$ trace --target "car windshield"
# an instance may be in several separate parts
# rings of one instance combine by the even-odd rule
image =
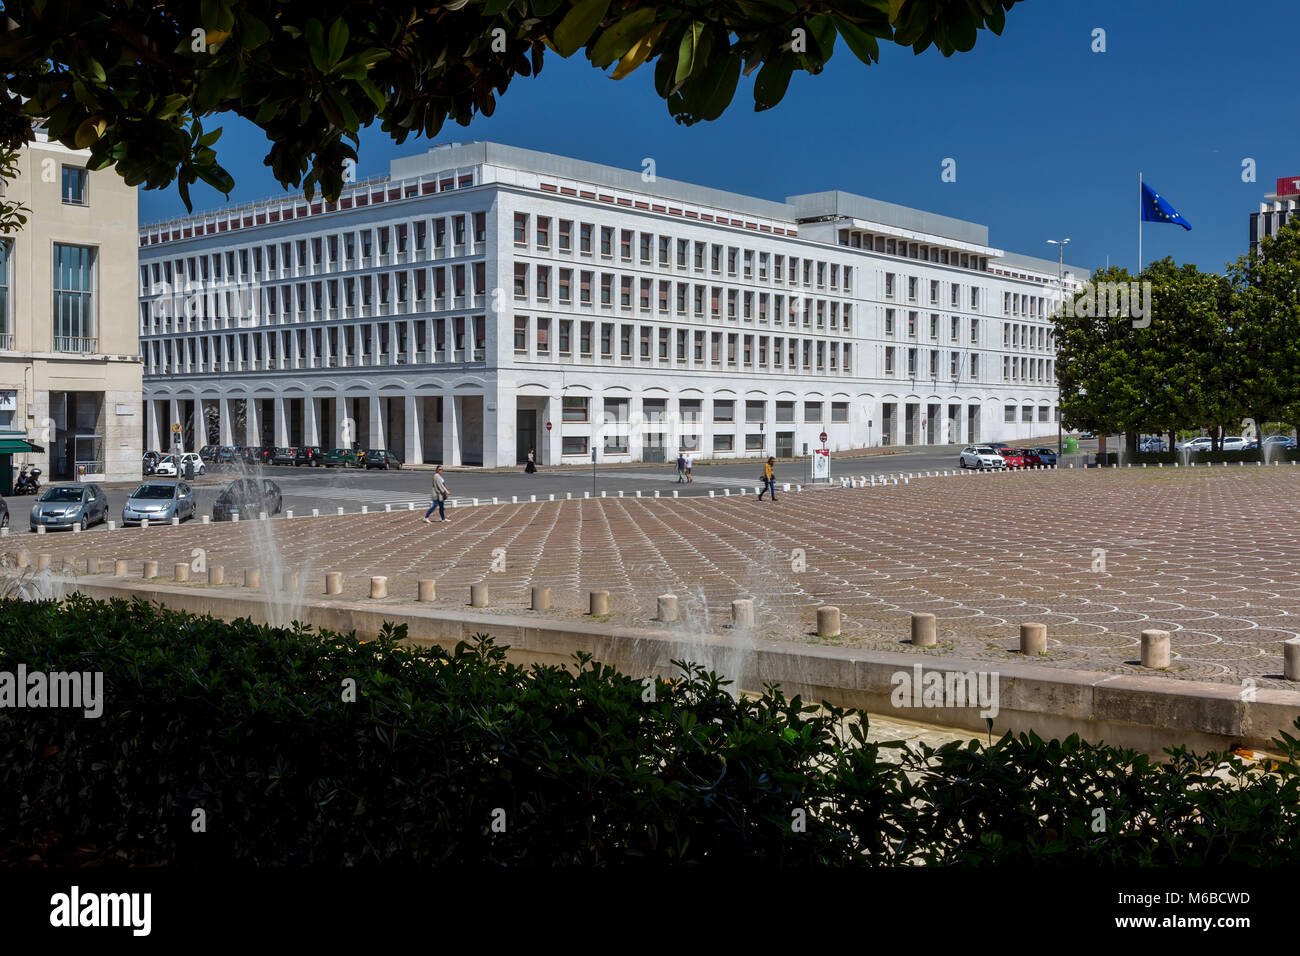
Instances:
[[[162,457],[160,464],[171,463],[175,463],[174,456],[169,455],[163,458]]]
[[[229,486],[221,495],[222,500],[250,499],[255,498],[258,494],[258,490],[255,485],[240,482],[236,482]]]
[[[40,500],[47,502],[78,502],[82,500],[83,494],[83,490],[75,487],[55,487],[49,489],[41,496]]]
[[[131,499],[162,500],[171,499],[174,495],[174,486],[162,484],[144,484],[136,489],[131,495]]]

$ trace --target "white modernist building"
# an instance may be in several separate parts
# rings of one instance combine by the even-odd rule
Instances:
[[[490,142],[441,146],[392,163],[389,176],[347,187],[337,204],[291,196],[145,227],[140,234],[140,313],[148,447],[167,443],[171,424],[182,424],[187,448],[203,443],[383,447],[411,463],[512,465],[535,449],[540,463],[671,460],[684,448],[698,458],[801,454],[825,440],[831,449],[1018,439],[1054,433],[1058,416],[1051,314],[1061,294],[1057,262],[1005,253],[988,245],[987,227],[837,191],[769,201]],[[1068,266],[1063,287],[1073,291],[1088,272]]]

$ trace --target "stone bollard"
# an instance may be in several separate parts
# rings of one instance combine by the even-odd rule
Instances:
[[[101,574],[100,559],[95,557],[87,557],[85,563],[85,569],[87,574]]]
[[[36,571],[48,570],[52,561],[52,554],[48,553],[41,553],[37,555]]]
[[[140,522],[140,526],[142,529],[146,529],[150,526],[149,523],[149,519],[146,517],[142,517]]]
[[[267,511],[261,511],[259,514],[259,520],[267,520],[268,516]]]
[[[388,578],[385,576],[372,576],[370,580],[370,599],[382,599],[387,598],[388,594],[387,590]]]
[[[420,579],[417,583],[417,601],[424,603],[430,603],[436,601],[436,579]]]
[[[913,613],[911,617],[911,641],[914,646],[929,647],[936,645],[936,627],[934,613]]]
[[[247,588],[260,588],[260,570],[256,569],[245,569],[243,576],[243,585]]]
[[[142,570],[142,578],[147,580],[156,578],[158,575],[158,562],[155,560],[144,560]]]
[[[36,528],[36,533],[39,535],[43,535],[47,533],[46,527],[42,525]]]
[[[1038,655],[1046,652],[1046,625],[1041,623],[1022,623],[1019,630],[1020,634],[1020,652],[1024,655]]]
[[[231,519],[232,523],[238,523],[240,520],[240,514],[232,514]]]
[[[300,589],[300,573],[296,571],[288,571],[283,573],[281,582],[282,586],[282,590],[289,592],[298,592]]]
[[[120,577],[128,574],[128,562],[123,559],[116,559],[114,563],[114,575]]]
[[[285,520],[289,520],[293,519],[294,515],[293,510],[285,510]]]
[[[342,576],[341,572],[327,572],[325,576],[325,588],[324,593],[327,595],[337,595],[342,593]]]
[[[731,603],[731,625],[734,630],[751,630],[754,626],[754,607],[752,599],[736,599]]]
[[[209,524],[211,519],[209,515],[202,515],[200,521],[201,519],[201,524],[205,525]]]
[[[489,606],[489,591],[488,584],[484,582],[471,584],[470,595],[470,607],[485,607]]]
[[[344,508],[340,506],[336,510],[336,515],[342,516],[345,513]]]
[[[180,518],[177,516],[173,516],[170,520],[171,526],[180,526]]]
[[[589,603],[589,613],[593,616],[599,616],[608,614],[610,606],[610,598],[609,591],[604,590],[590,592]]]
[[[531,590],[531,609],[535,611],[547,611],[551,609],[551,590],[547,587],[533,587]]]
[[[1292,681],[1300,681],[1300,638],[1293,638],[1283,642],[1284,660],[1284,666],[1283,675],[1285,679]]]
[[[824,606],[817,609],[817,635],[822,638],[830,638],[839,636],[841,632],[841,618],[840,609],[835,606]]]
[[[82,532],[82,529],[80,523],[74,523],[71,528],[71,529],[74,534]]]
[[[320,512],[319,508],[313,508],[312,511],[312,517],[320,517]]]
[[[391,513],[392,509],[391,503],[385,503],[385,513]]]
[[[24,569],[29,567],[30,561],[29,551],[25,550],[20,550],[16,556],[16,567],[19,569]]]
[[[179,562],[174,564],[174,581],[180,583],[184,583],[189,581],[190,566],[188,562]]]
[[[1141,665],[1148,668],[1159,669],[1167,669],[1170,665],[1171,660],[1170,635],[1168,631],[1156,629],[1141,631]]]
[[[657,621],[664,623],[673,623],[679,621],[679,600],[677,596],[672,594],[658,595],[657,602]]]
[[[224,585],[224,566],[209,566],[208,571],[208,585]]]

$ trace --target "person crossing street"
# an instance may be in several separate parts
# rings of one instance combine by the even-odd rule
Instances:
[[[758,496],[758,500],[762,500],[764,494],[770,493],[772,503],[776,501],[774,470],[775,457],[769,457],[764,467],[763,476],[763,487]]]

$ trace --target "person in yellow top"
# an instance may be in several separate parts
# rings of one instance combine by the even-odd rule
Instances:
[[[770,493],[771,501],[776,501],[774,471],[775,457],[769,457],[764,467],[763,478],[763,487],[758,496],[758,500],[762,500],[764,494]]]

